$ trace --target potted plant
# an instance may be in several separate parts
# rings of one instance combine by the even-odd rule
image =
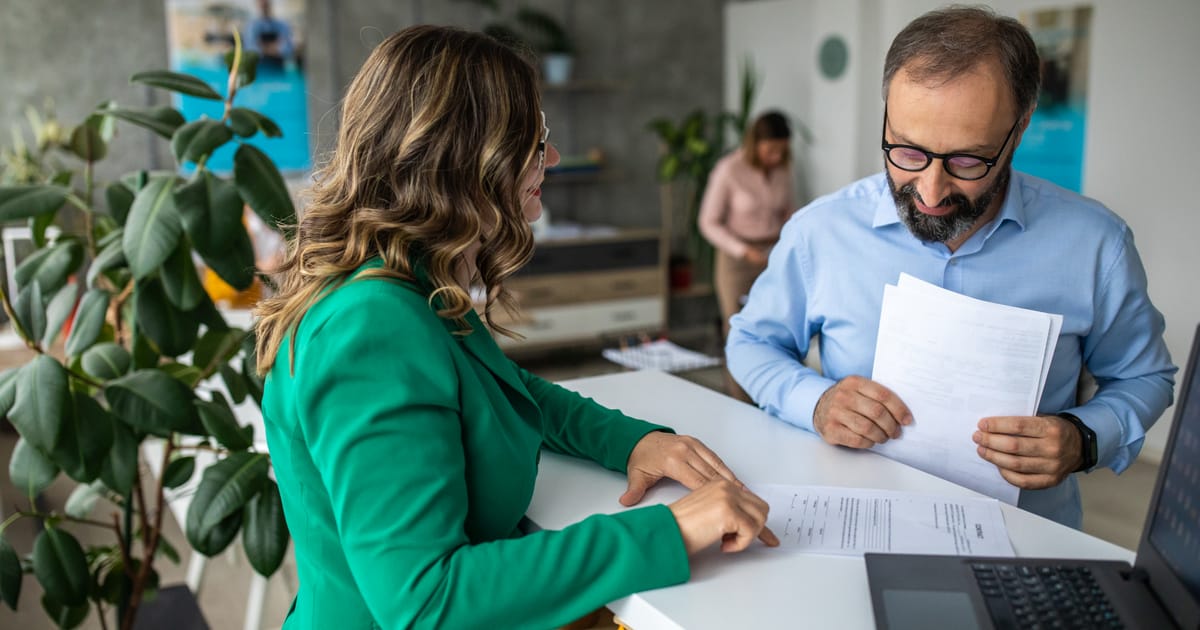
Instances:
[[[517,22],[528,36],[531,46],[541,55],[543,78],[547,84],[560,85],[569,82],[573,65],[574,53],[574,44],[560,23],[551,15],[542,11],[523,6],[518,9],[516,16]]]
[[[16,266],[16,295],[0,282],[0,299],[14,329],[34,355],[24,366],[0,374],[0,410],[21,435],[8,465],[13,482],[30,500],[0,523],[0,599],[14,608],[26,574],[42,584],[44,612],[61,627],[75,627],[94,609],[102,627],[132,628],[139,611],[158,586],[156,564],[163,555],[178,562],[178,552],[162,536],[167,490],[184,484],[195,474],[197,453],[216,454],[216,463],[204,469],[183,527],[190,546],[208,557],[225,549],[239,534],[252,567],[264,576],[274,573],[284,556],[289,539],[276,486],[268,477],[269,455],[255,450],[250,427],[240,427],[221,388],[236,402],[246,397],[261,401],[262,382],[254,371],[253,332],[229,326],[204,291],[192,259],[195,255],[229,284],[244,289],[256,279],[252,244],[242,221],[246,204],[273,227],[294,224],[294,209],[279,171],[263,152],[244,141],[256,135],[279,136],[279,128],[265,116],[234,105],[238,88],[253,81],[254,56],[241,53],[240,42],[226,59],[230,72],[224,96],[196,77],[164,71],[140,72],[131,81],[201,98],[225,101],[223,118],[186,121],[175,107],[127,108],[105,103],[74,129],[43,135],[38,150],[18,146],[26,160],[25,183],[0,185],[0,222],[27,221],[37,250]],[[138,170],[106,185],[95,182],[95,168],[114,140],[118,121],[143,127],[168,140],[178,165],[195,164],[192,175]],[[64,510],[42,508],[33,498],[60,474],[78,483]],[[31,548],[17,552],[3,534],[18,519],[35,519],[43,526]],[[232,178],[218,176],[204,166],[217,147],[237,141]],[[142,442],[162,440],[157,479],[139,465]],[[83,527],[110,530],[107,544],[83,546],[71,532]],[[59,171],[50,165],[60,157],[71,160],[73,167]]]

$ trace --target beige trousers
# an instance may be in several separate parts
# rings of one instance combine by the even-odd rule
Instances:
[[[714,275],[715,290],[721,317],[722,341],[726,340],[729,330],[729,319],[741,310],[744,299],[756,279],[765,269],[765,265],[757,265],[729,255],[719,250],[716,255]],[[725,372],[726,390],[728,395],[747,402],[753,402],[749,396],[739,387],[726,368]],[[750,242],[751,247],[757,247],[766,254],[776,241]]]

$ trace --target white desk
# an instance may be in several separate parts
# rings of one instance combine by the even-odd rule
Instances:
[[[865,487],[962,496],[979,496],[972,491],[869,452],[832,447],[813,434],[784,423],[751,406],[665,373],[643,371],[622,373],[563,382],[565,386],[636,417],[666,425],[704,441],[749,485],[769,483]],[[691,581],[683,585],[636,594],[610,604],[610,608],[634,630],[761,628],[874,628],[874,623],[863,559],[810,555],[764,547],[758,542],[748,552],[727,555],[714,548],[692,559]],[[593,514],[622,511],[618,498],[626,489],[625,477],[588,462],[547,452],[542,457],[536,490],[527,516],[544,529],[559,529]],[[1003,511],[1013,546],[1019,556],[1096,558],[1132,561],[1133,552],[1004,504]],[[644,502],[670,503],[685,494],[685,488],[673,482],[660,484],[648,494]]]

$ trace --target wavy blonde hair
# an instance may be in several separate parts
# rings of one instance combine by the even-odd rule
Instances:
[[[468,262],[465,255],[478,243],[475,279],[487,290],[484,317],[491,328],[511,336],[510,332],[492,322],[493,306],[515,307],[502,281],[529,261],[533,250],[532,232],[522,213],[521,178],[535,166],[541,131],[540,100],[534,67],[517,52],[487,35],[453,28],[423,25],[407,28],[385,39],[369,56],[348,89],[344,99],[336,148],[308,191],[308,203],[289,241],[288,252],[279,269],[279,291],[257,305],[257,370],[265,375],[273,366],[283,340],[294,333],[309,307],[371,258],[382,258],[382,268],[359,275],[414,281],[414,263],[422,266],[432,286],[428,300],[439,316],[457,322],[461,335],[472,332],[464,317],[474,307],[468,291],[456,281],[456,275]]]

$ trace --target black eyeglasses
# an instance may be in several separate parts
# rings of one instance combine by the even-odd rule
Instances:
[[[961,153],[942,154],[931,152],[915,146],[902,144],[891,144],[886,141],[887,111],[885,105],[884,120],[884,128],[882,133],[881,146],[891,164],[904,171],[917,172],[924,170],[936,158],[942,160],[944,170],[950,175],[959,179],[971,181],[984,178],[998,162],[1021,119],[1020,115],[1010,129],[997,155],[991,159],[971,154]]]
[[[538,156],[538,171],[540,172],[544,171],[545,163],[546,145],[550,131],[546,123],[546,120],[544,112],[540,112],[542,123],[542,136],[537,146]]]

